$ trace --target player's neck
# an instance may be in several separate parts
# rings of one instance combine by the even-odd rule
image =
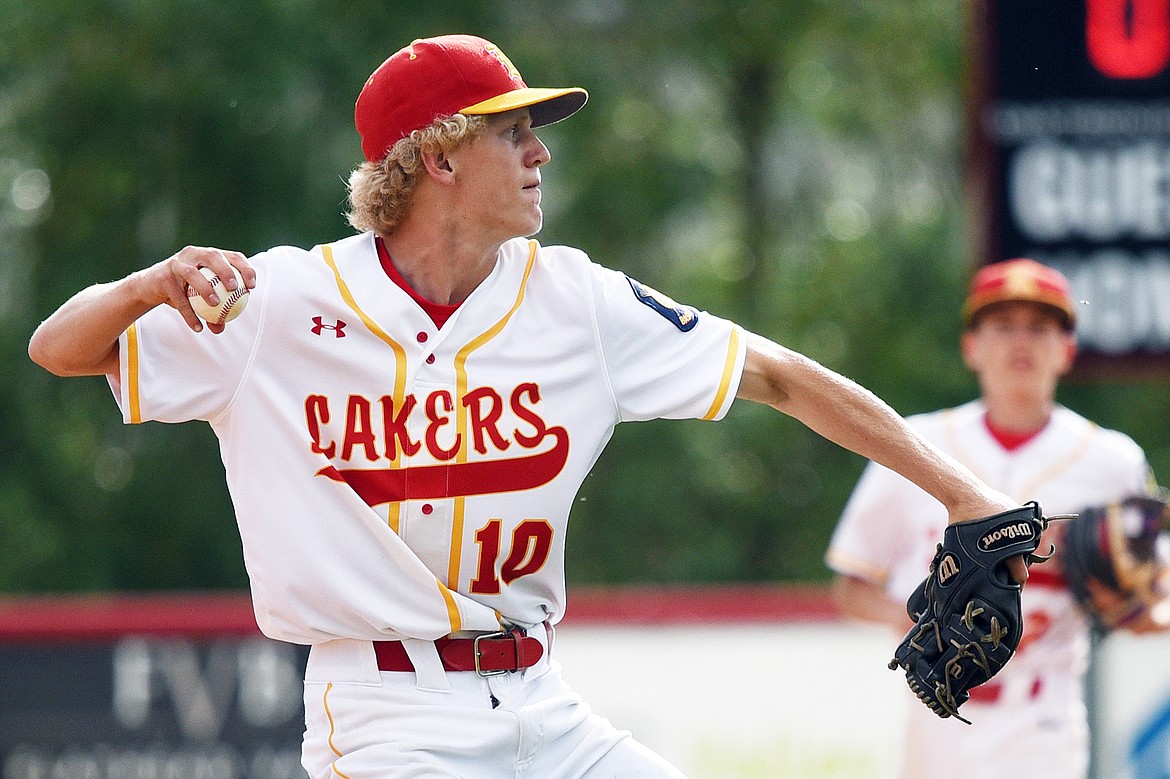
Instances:
[[[488,248],[467,246],[452,240],[415,240],[409,232],[399,228],[391,236],[383,236],[383,241],[392,259],[393,265],[414,291],[431,302],[442,305],[455,305],[461,303],[491,272],[498,256],[499,245]]]
[[[985,375],[980,375],[981,394],[989,422],[999,429],[1019,433],[1040,430],[1048,423],[1056,407],[1055,395],[1056,383],[993,380]]]
[[[997,403],[985,398],[986,406],[985,423],[990,433],[1008,449],[1016,448],[1036,436],[1046,427],[1052,416],[1054,405],[1053,401],[1026,403]]]
[[[989,418],[985,417],[984,422],[987,429],[991,436],[1007,451],[1013,451],[1021,447],[1036,437],[1043,431],[1043,427],[1030,430],[1017,431],[998,427]]]
[[[393,282],[407,293],[423,310],[427,314],[437,327],[442,328],[446,322],[459,307],[460,303],[452,304],[441,304],[430,301],[415,290],[396,268],[382,238],[376,237],[376,246],[379,259],[385,273]]]

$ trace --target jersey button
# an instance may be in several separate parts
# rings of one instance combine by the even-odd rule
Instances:
[[[430,515],[434,509],[432,505],[428,503],[423,505],[421,508],[422,513],[426,515]]]
[[[417,341],[420,343],[424,343],[428,340],[428,336],[426,332],[420,331],[416,336]]]
[[[435,361],[435,355],[433,354],[429,354],[426,358],[426,360],[425,360],[427,364],[433,364]]]

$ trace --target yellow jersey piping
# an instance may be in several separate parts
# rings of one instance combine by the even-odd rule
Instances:
[[[138,424],[142,422],[139,385],[139,345],[136,324],[132,324],[126,332],[127,353],[125,357],[127,361],[127,395],[129,407],[129,416],[131,424]]]
[[[492,340],[499,334],[522,303],[526,293],[527,282],[534,267],[538,245],[535,240],[529,240],[529,255],[514,303],[506,314],[492,326],[468,343],[458,352],[455,360],[456,378],[456,391],[455,406],[457,410],[457,431],[460,443],[457,462],[466,462],[468,449],[468,410],[463,408],[463,399],[467,392],[466,362],[471,353]],[[455,500],[453,516],[451,555],[449,566],[447,587],[458,589],[462,544],[465,498],[460,497]]]
[[[730,387],[734,370],[738,357],[739,335],[739,327],[734,327],[731,332],[729,340],[728,352],[719,386],[711,406],[703,417],[704,420],[712,420],[717,416],[723,405]]]

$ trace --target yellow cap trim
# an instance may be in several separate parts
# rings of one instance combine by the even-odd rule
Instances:
[[[581,106],[586,102],[588,95],[585,89],[575,88],[521,88],[488,99],[460,109],[459,113],[470,115],[483,115],[499,113],[543,103],[569,95],[581,95]],[[581,107],[578,106],[571,111],[567,112],[566,117]]]

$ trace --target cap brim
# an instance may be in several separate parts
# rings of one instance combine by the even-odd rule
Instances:
[[[575,88],[526,88],[514,90],[461,109],[459,113],[471,115],[484,115],[495,114],[526,107],[530,108],[533,127],[540,127],[560,121],[570,116],[584,106],[589,96],[585,89]]]
[[[1041,306],[1060,316],[1066,329],[1070,330],[1074,328],[1076,323],[1075,311],[1069,308],[1065,301],[1055,297],[1035,296],[989,296],[982,299],[974,298],[968,301],[963,310],[963,318],[966,325],[971,326],[977,317],[988,309],[1001,304],[1018,303],[1027,303]]]

